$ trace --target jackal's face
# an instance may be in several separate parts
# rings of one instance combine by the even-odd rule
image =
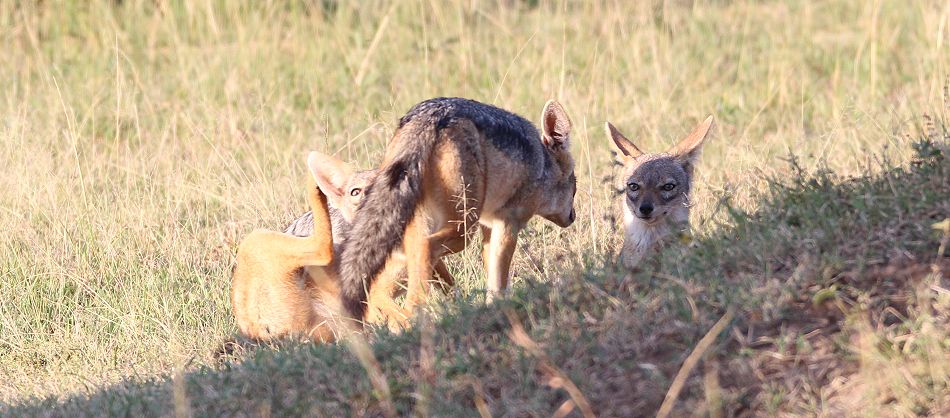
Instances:
[[[346,222],[352,221],[355,211],[363,197],[363,192],[370,183],[378,170],[356,171],[348,164],[332,156],[313,151],[310,158],[314,161],[311,167],[312,174],[317,184],[327,197],[329,206],[337,209]]]
[[[335,195],[328,203],[338,209],[346,222],[351,222],[358,206],[363,197],[363,192],[375,176],[378,171],[374,169],[356,172],[349,176],[342,187],[339,190],[341,193]]]
[[[625,202],[631,213],[645,223],[652,224],[662,221],[675,209],[687,207],[690,184],[690,180],[683,166],[672,156],[665,154],[643,155],[625,164],[622,177],[625,190]]]
[[[549,155],[555,163],[546,173],[542,192],[541,201],[537,214],[561,227],[569,226],[575,221],[576,216],[573,204],[576,191],[576,177],[574,171],[574,161],[569,150],[570,140],[571,122],[566,113],[558,102],[552,100],[546,104],[542,114],[542,140]]]
[[[622,155],[624,165],[621,176],[623,184],[625,199],[624,203],[629,213],[641,221],[649,225],[659,224],[672,215],[673,221],[679,222],[688,220],[688,201],[694,167],[698,159],[702,145],[710,130],[713,121],[711,115],[685,138],[665,153],[651,154],[644,153],[608,122],[607,132]]]

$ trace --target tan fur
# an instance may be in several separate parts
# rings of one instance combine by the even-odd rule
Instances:
[[[332,237],[326,197],[314,184],[310,189],[310,199],[314,217],[314,231],[310,237],[296,237],[273,231],[257,230],[248,235],[239,246],[237,262],[232,278],[232,307],[240,332],[250,338],[265,340],[290,335],[302,335],[317,341],[332,341],[335,335],[334,330],[339,324],[330,323],[337,308],[326,303],[335,301],[338,291],[335,268],[331,267],[333,259]]]
[[[516,247],[517,235],[531,217],[552,205],[564,203],[552,201],[564,198],[547,192],[543,187],[532,187],[535,180],[530,175],[525,163],[492,145],[470,120],[459,119],[441,130],[442,137],[429,159],[427,175],[423,179],[422,197],[406,230],[403,243],[408,271],[407,311],[427,300],[432,274],[431,261],[446,253],[461,250],[469,239],[469,235],[479,224],[483,233],[483,254],[488,275],[487,284],[489,300],[508,288],[511,260]],[[551,101],[545,107],[545,118],[555,118],[549,112],[556,112],[558,127],[565,136],[563,154],[556,158],[570,158],[566,148],[566,136],[571,124],[558,103]],[[398,155],[401,141],[413,141],[413,130],[409,129],[405,132],[397,132],[390,145],[388,159]],[[544,215],[562,227],[568,226],[573,220],[573,210],[570,206],[556,215],[550,210]],[[558,173],[554,175],[566,177],[572,173]],[[569,159],[568,164],[573,171],[573,161]],[[547,129],[544,135],[552,135]],[[572,198],[566,203],[571,206]]]
[[[312,152],[307,161],[313,178],[308,182],[308,195],[313,216],[313,233],[308,237],[298,237],[264,229],[252,231],[239,245],[237,264],[232,275],[232,307],[240,332],[251,339],[266,340],[287,336],[300,336],[323,342],[333,341],[346,323],[341,320],[339,303],[338,266],[333,254],[333,239],[327,202],[329,196],[321,190],[330,190],[329,199],[347,221],[351,219],[360,198],[358,193],[371,177],[358,174],[336,158]],[[382,322],[389,318],[408,318],[407,313],[394,301],[406,262],[402,254],[396,254],[393,261],[381,275],[379,286],[373,289],[369,299],[370,311],[367,321],[374,323]],[[433,267],[439,278],[438,282],[445,291],[454,284],[454,278],[441,260],[437,258]],[[457,252],[462,248],[451,242],[446,252]]]
[[[712,128],[714,118],[710,116],[689,134],[665,153],[653,154],[644,153],[608,121],[606,127],[607,135],[612,139],[624,162],[621,178],[625,194],[623,205],[624,221],[624,242],[620,257],[621,265],[630,270],[636,269],[645,257],[655,250],[666,237],[689,228],[689,194],[691,190],[694,169],[704,142]]]

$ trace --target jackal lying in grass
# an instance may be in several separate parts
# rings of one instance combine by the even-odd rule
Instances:
[[[613,141],[622,156],[624,166],[621,176],[625,189],[623,209],[624,217],[624,241],[620,257],[622,265],[629,270],[635,269],[647,254],[673,232],[689,228],[689,198],[695,167],[701,152],[702,146],[713,126],[713,117],[709,116],[681,141],[664,153],[647,154],[643,152],[610,123],[606,123],[607,134]]]
[[[332,341],[343,323],[339,321],[338,262],[335,257],[343,234],[348,228],[354,212],[362,197],[362,191],[375,174],[375,170],[356,172],[343,162],[330,156],[315,152],[309,155],[307,163],[311,176],[308,182],[308,194],[311,210],[292,222],[283,233],[261,229],[253,231],[240,243],[236,265],[232,277],[232,307],[241,334],[252,339],[265,340],[289,335],[304,336],[317,341]],[[402,312],[393,300],[397,285],[405,278],[404,263],[394,263],[391,270],[382,275],[381,285],[370,296],[370,311],[367,320],[374,322]],[[437,260],[434,266],[446,290],[454,281],[441,260]]]

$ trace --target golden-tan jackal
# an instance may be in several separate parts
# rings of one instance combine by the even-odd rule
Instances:
[[[334,325],[330,323],[338,309],[333,305],[339,290],[333,254],[333,240],[330,217],[326,196],[310,179],[308,196],[312,211],[312,235],[300,237],[263,229],[255,230],[242,240],[239,246],[236,265],[232,277],[232,307],[238,327],[243,335],[255,339],[269,339],[289,335],[304,335],[318,341],[335,340]],[[308,158],[308,167],[313,174],[319,167],[315,158]]]
[[[255,230],[240,243],[236,266],[232,276],[232,304],[236,321],[242,334],[252,339],[265,340],[290,335],[305,336],[317,341],[332,341],[337,324],[328,322],[339,316],[338,262],[332,255],[338,253],[340,242],[362,197],[362,191],[375,175],[375,170],[355,172],[345,163],[331,156],[312,151],[307,163],[311,176],[308,189],[311,210],[295,220],[281,233],[265,230]],[[371,315],[368,319],[375,322],[402,312],[393,300],[397,285],[405,278],[404,263],[394,263],[392,273],[382,274],[381,285],[370,297]],[[438,259],[435,267],[445,288],[452,285],[454,279]]]
[[[570,120],[558,102],[548,101],[542,113],[542,134],[525,118],[490,105],[459,98],[436,98],[419,103],[400,119],[398,128],[388,145],[384,161],[357,211],[341,253],[341,295],[343,305],[355,319],[364,317],[368,293],[394,251],[402,244],[408,272],[407,309],[426,299],[433,261],[445,253],[445,249],[465,246],[467,233],[480,223],[483,235],[483,256],[488,272],[488,289],[490,297],[505,289],[518,233],[534,215],[539,215],[562,227],[568,227],[574,220],[573,199],[576,189],[573,159],[569,151]]]
[[[635,269],[646,255],[674,231],[689,229],[689,198],[694,172],[703,144],[713,125],[713,117],[709,116],[688,135],[665,153],[649,154],[643,152],[610,123],[606,122],[606,131],[622,155],[624,165],[621,177],[625,190],[624,211],[624,241],[620,256],[622,265],[629,270]]]

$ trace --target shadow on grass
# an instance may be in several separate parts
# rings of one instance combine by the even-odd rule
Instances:
[[[948,347],[920,342],[947,340],[946,288],[950,261],[937,253],[942,237],[931,226],[950,215],[950,161],[941,135],[916,143],[918,159],[908,167],[885,167],[877,175],[842,179],[827,171],[770,180],[770,191],[755,214],[722,205],[726,215],[716,233],[685,245],[672,245],[656,257],[653,268],[630,275],[620,274],[606,257],[591,257],[583,271],[566,272],[558,285],[529,282],[492,307],[464,299],[433,308],[435,320],[397,335],[381,331],[371,340],[398,415],[469,416],[532,416],[576,412],[578,391],[600,416],[652,416],[657,412],[677,372],[702,337],[731,306],[737,314],[712,341],[673,404],[673,415],[752,416],[780,413],[853,412],[855,404],[936,414],[946,402],[947,378],[929,366],[947,357]],[[0,408],[2,415],[79,416],[271,416],[384,416],[379,399],[359,362],[344,347],[285,342],[274,348],[251,350],[217,367],[200,366],[181,375],[125,382],[65,398],[34,399]],[[879,356],[906,370],[908,385],[918,387],[912,396],[893,388],[868,388],[862,372]],[[899,335],[915,335],[917,346],[898,339]]]

